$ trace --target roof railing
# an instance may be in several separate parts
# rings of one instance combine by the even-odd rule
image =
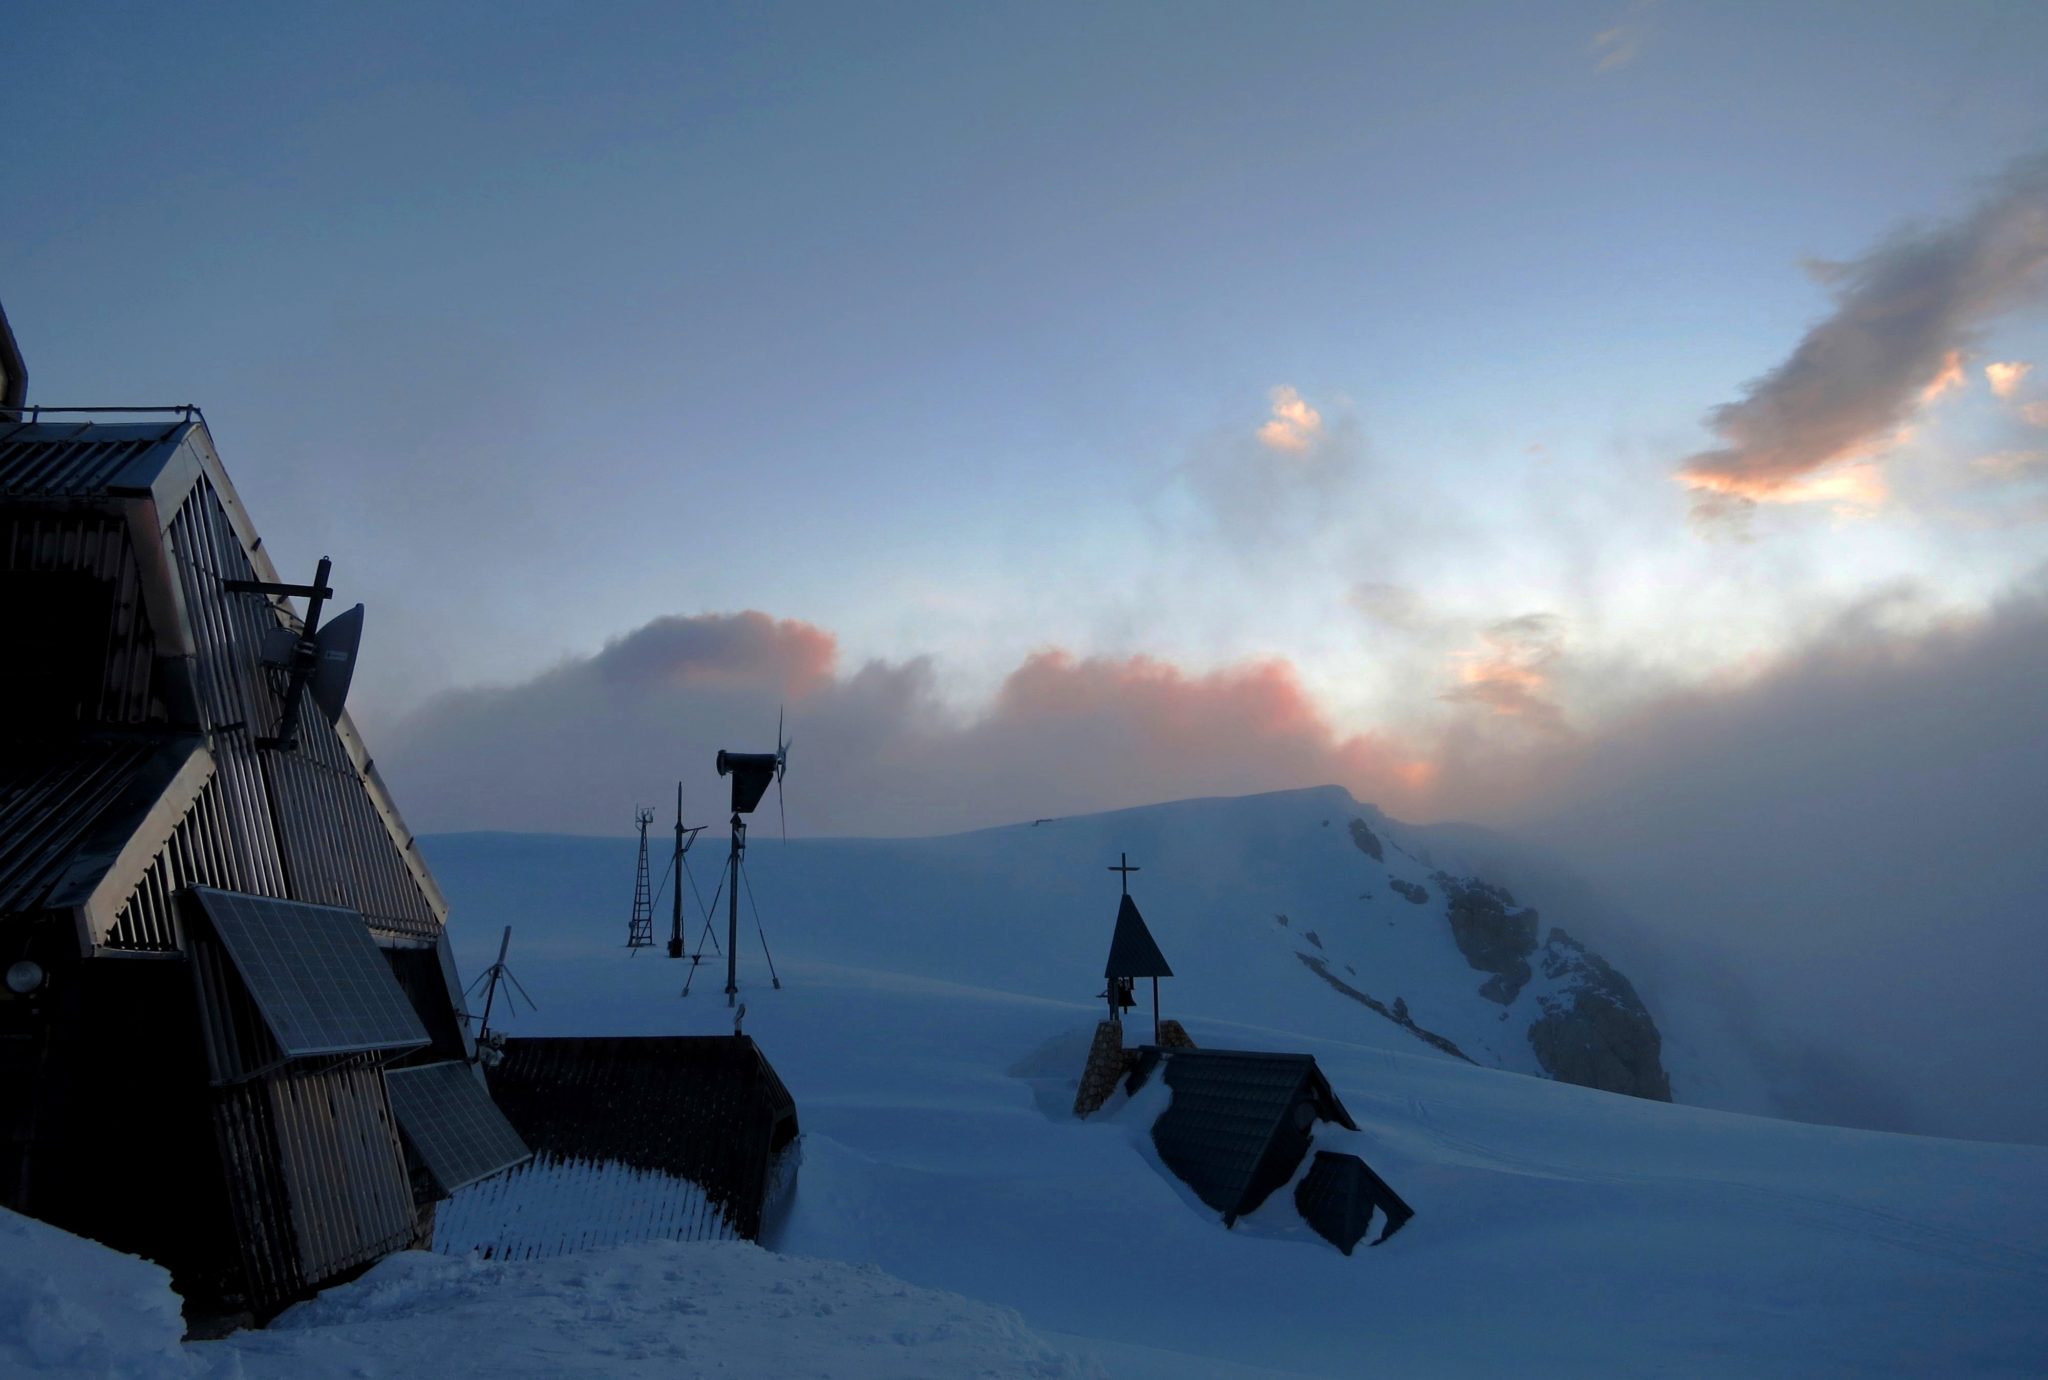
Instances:
[[[203,420],[201,409],[196,404],[177,404],[150,406],[54,406],[37,404],[24,404],[14,410],[22,420],[37,421],[44,413],[61,415],[96,413],[120,414],[159,413],[179,413],[188,417],[199,416]]]

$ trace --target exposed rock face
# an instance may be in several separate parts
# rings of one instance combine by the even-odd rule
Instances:
[[[1389,887],[1415,905],[1420,905],[1428,902],[1429,896],[1427,888],[1399,879],[1389,879]]]
[[[1354,817],[1349,823],[1349,831],[1354,842],[1360,850],[1376,861],[1384,861],[1383,849],[1380,841],[1363,819]]]
[[[1074,1103],[1074,1115],[1084,1118],[1100,1108],[1129,1070],[1132,1054],[1124,1049],[1121,1022],[1106,1019],[1098,1024]]]
[[[1435,878],[1446,892],[1448,921],[1458,948],[1472,968],[1493,974],[1480,988],[1480,994],[1506,1007],[1534,975],[1526,959],[1536,948],[1538,914],[1534,909],[1516,908],[1513,897],[1504,889],[1478,880],[1462,881],[1439,872]]]
[[[1661,1101],[1671,1101],[1670,1079],[1661,1064],[1661,1034],[1636,992],[1623,974],[1555,926],[1547,936],[1542,961],[1545,977],[1573,982],[1563,996],[1542,998],[1543,1014],[1529,1026],[1528,1037],[1542,1067],[1559,1081]]]

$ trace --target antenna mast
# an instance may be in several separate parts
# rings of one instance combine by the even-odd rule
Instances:
[[[677,788],[676,838],[671,865],[673,887],[672,930],[667,949],[669,958],[676,959],[684,956],[683,907],[681,891],[685,877],[684,857],[695,837],[705,826],[686,827],[683,822],[682,805],[682,784],[679,780]]]
[[[652,946],[652,896],[650,882],[648,844],[648,830],[655,813],[652,808],[635,809],[639,839],[636,881],[629,926],[628,949],[633,950]]]

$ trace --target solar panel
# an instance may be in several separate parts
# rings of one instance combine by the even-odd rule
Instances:
[[[530,1157],[531,1153],[465,1061],[453,1060],[385,1072],[391,1101],[402,1132],[445,1195]]]
[[[429,1036],[367,930],[359,912],[199,887],[192,889],[283,1053],[289,1058],[429,1044]]]

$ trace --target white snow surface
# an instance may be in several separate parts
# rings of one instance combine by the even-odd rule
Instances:
[[[738,1243],[651,1244],[533,1263],[400,1255],[256,1335],[138,1354],[220,1375],[1070,1375],[1149,1377],[2042,1375],[2048,1359],[2048,1149],[1866,1133],[1619,1097],[1452,1059],[1327,987],[1294,958],[1300,931],[1313,928],[1360,988],[1457,1040],[1481,1042],[1488,1003],[1461,1004],[1484,975],[1444,959],[1441,911],[1392,898],[1342,831],[1352,803],[1338,791],[1167,806],[922,842],[780,842],[757,829],[749,867],[783,980],[772,990],[743,904],[745,1022],[796,1097],[805,1136],[803,1174],[773,1252]],[[1205,1046],[1313,1052],[1361,1130],[1344,1136],[1418,1211],[1399,1236],[1349,1257],[1292,1223],[1281,1194],[1230,1231],[1159,1165],[1146,1132],[1166,1090],[1156,1085],[1082,1123],[1068,1110],[1095,1020],[1117,891],[1105,867],[1122,849],[1143,867],[1132,888],[1174,970],[1163,1004]],[[427,852],[456,910],[451,929],[466,974],[494,959],[500,925],[514,924],[511,966],[540,1005],[505,1022],[511,1034],[717,1033],[731,1029],[719,965],[679,999],[684,964],[621,949],[631,882],[631,841],[471,836],[427,840]],[[16,1345],[20,1274],[6,1284],[0,1354],[33,1374],[137,1373],[62,1368],[63,1328],[44,1323],[42,1352]],[[161,1272],[109,1256],[115,1294],[161,1324]]]

